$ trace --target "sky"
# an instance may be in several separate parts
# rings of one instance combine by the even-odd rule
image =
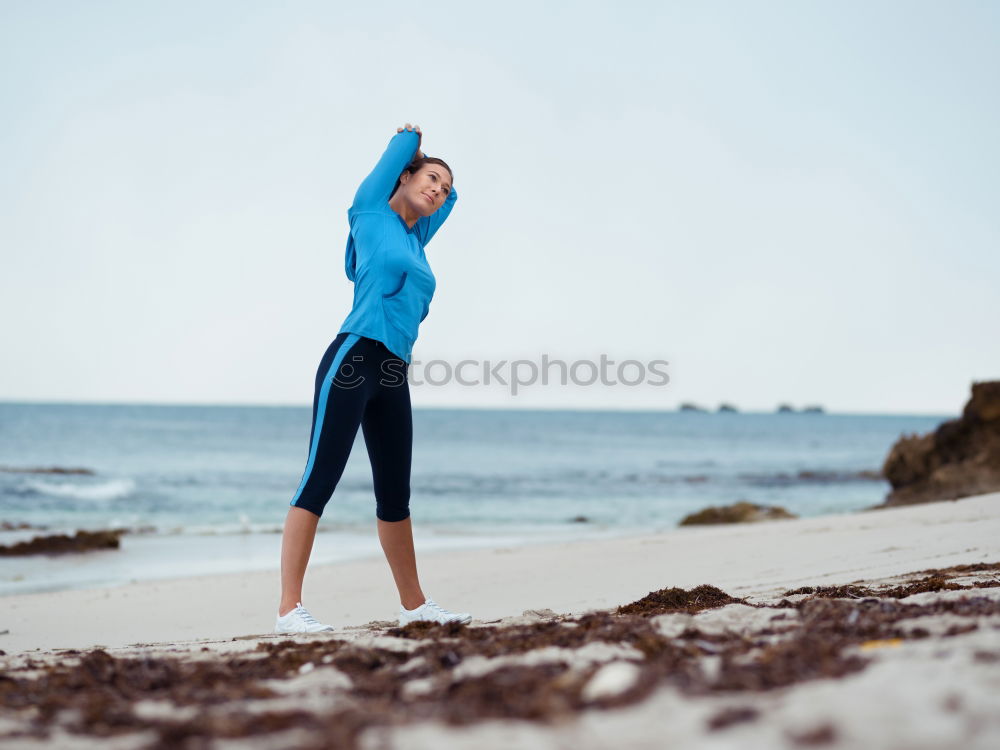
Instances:
[[[172,2],[0,2],[0,400],[228,404],[309,404],[320,358],[350,310],[353,289],[343,272],[347,206],[400,124],[420,124],[424,150],[449,162],[460,199],[446,225],[426,248],[438,287],[414,350],[414,406],[673,409],[683,402],[770,412],[780,403],[845,412],[957,414],[973,381],[1000,378],[1000,145],[1000,6],[986,2],[533,2],[474,3]],[[633,383],[658,360],[667,376],[637,385],[612,384],[525,384],[512,393],[509,362],[541,363],[543,357],[572,365],[584,383],[593,363],[633,361],[621,375]],[[488,385],[439,384],[462,359],[500,369]]]

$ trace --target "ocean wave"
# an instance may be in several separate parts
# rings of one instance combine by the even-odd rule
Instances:
[[[135,481],[131,479],[115,479],[97,483],[58,483],[34,480],[30,480],[25,483],[25,488],[31,491],[55,497],[96,502],[107,502],[127,497],[135,491],[136,487]]]
[[[283,521],[279,523],[260,521],[255,521],[245,514],[240,513],[233,518],[205,523],[167,523],[154,526],[148,525],[141,527],[143,533],[161,536],[231,536],[264,534],[268,535],[281,534],[284,528]],[[135,533],[131,528],[130,532]]]

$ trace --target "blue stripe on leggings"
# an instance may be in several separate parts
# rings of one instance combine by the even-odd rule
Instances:
[[[301,482],[289,506],[294,506],[301,494],[313,470],[326,410],[329,390],[342,362],[348,351],[361,337],[356,334],[349,334],[338,350],[330,367],[324,375],[319,402],[317,409],[311,448],[306,468]],[[332,372],[334,377],[329,377]]]

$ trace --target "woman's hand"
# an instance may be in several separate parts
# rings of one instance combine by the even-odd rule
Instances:
[[[415,155],[415,159],[423,158],[423,154],[420,148],[420,144],[422,141],[422,133],[418,125],[412,125],[409,123],[405,123],[405,126],[397,128],[397,133],[403,132],[404,128],[408,131],[416,132],[418,135],[418,148]]]

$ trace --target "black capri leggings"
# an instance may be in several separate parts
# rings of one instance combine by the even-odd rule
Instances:
[[[307,465],[300,484],[290,504],[321,516],[342,475],[360,424],[363,432],[372,470],[376,503],[376,517],[384,521],[401,521],[409,517],[410,476],[412,452],[412,416],[407,377],[408,364],[390,352],[382,342],[349,333],[340,333],[329,346],[320,363],[316,377],[311,436]]]

